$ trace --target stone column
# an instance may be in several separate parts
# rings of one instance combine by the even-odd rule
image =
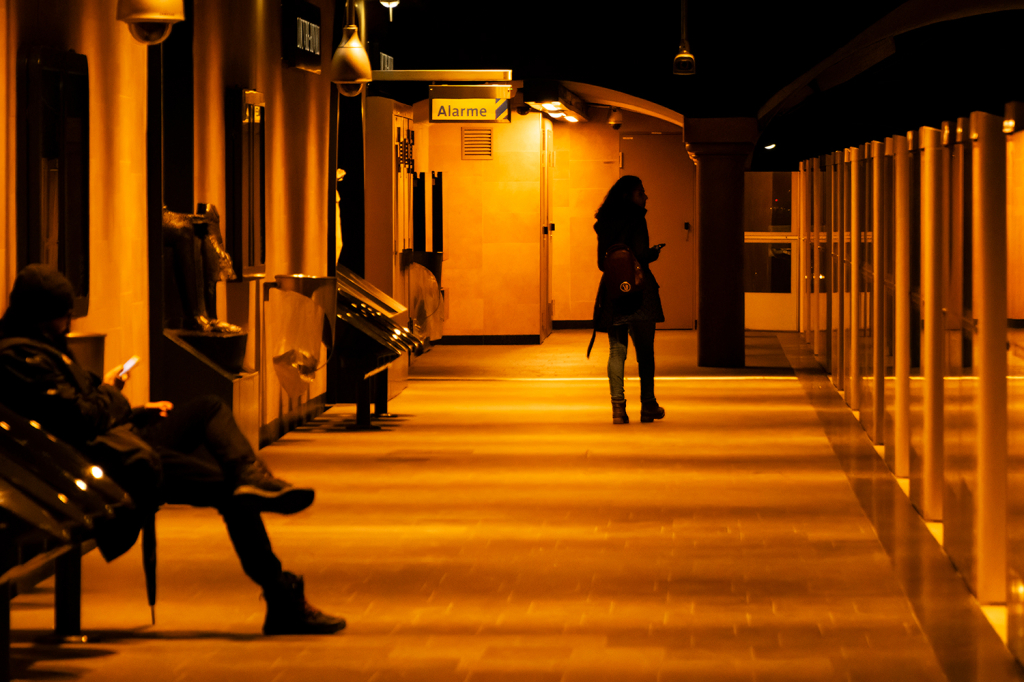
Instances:
[[[687,118],[683,124],[687,150],[697,169],[696,209],[698,229],[698,365],[708,367],[743,367],[745,363],[744,350],[743,225],[744,169],[758,135],[756,118]]]

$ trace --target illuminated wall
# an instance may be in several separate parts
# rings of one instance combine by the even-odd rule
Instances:
[[[299,273],[323,276],[327,271],[328,150],[331,85],[328,77],[334,2],[314,2],[321,7],[322,42],[320,74],[285,66],[281,59],[281,3],[267,0],[224,0],[210,2],[196,1],[195,6],[194,62],[195,200],[218,205],[223,218],[226,203],[224,98],[226,88],[243,88],[262,92],[266,102],[266,282],[274,282],[275,275]],[[267,358],[261,368],[264,383],[264,424],[293,419],[305,400],[292,400],[282,389]],[[319,371],[307,397],[322,396],[326,386],[326,369]]]
[[[541,140],[540,113],[521,116],[513,113],[511,123],[475,124],[448,123],[431,125],[429,139],[430,170],[444,173],[444,246],[448,256],[444,263],[443,281],[450,298],[449,319],[445,321],[444,335],[540,335],[540,160]],[[461,131],[464,126],[493,128],[493,158],[484,160],[461,160]],[[425,107],[416,107],[416,114],[426,111]]]
[[[6,115],[1,136],[5,163],[0,170],[6,190],[1,199],[6,217],[0,257],[3,304],[16,276],[16,174],[17,136],[16,65],[19,48],[37,46],[74,50],[88,57],[90,93],[90,303],[88,315],[73,322],[73,331],[106,333],[105,366],[114,366],[134,354],[141,355],[143,368],[148,360],[148,294],[146,256],[146,187],[145,146],[146,48],[132,39],[125,25],[115,20],[117,0],[17,0],[0,4],[0,21],[6,24],[0,38],[5,41],[2,59],[7,78],[3,104]],[[133,404],[149,398],[148,372],[134,372],[124,391]]]
[[[148,285],[146,199],[147,48],[131,38],[125,24],[116,20],[116,0],[10,0],[0,3],[0,61],[8,79],[0,100],[6,114],[0,139],[1,173],[6,190],[0,198],[0,208],[6,215],[0,247],[0,309],[6,306],[6,298],[16,275],[17,57],[19,50],[35,45],[74,50],[88,57],[90,82],[90,305],[88,315],[73,322],[73,330],[106,333],[105,364],[110,367],[137,353],[148,366]],[[324,43],[321,75],[283,66],[281,59],[281,3],[264,0],[223,0],[194,3],[195,145],[194,191],[196,199],[225,208],[224,88],[245,87],[265,93],[267,108],[267,282],[280,273],[326,274],[328,131],[331,86],[327,74],[334,3],[321,3]],[[267,421],[295,409],[269,372]],[[149,399],[148,371],[135,372],[124,391],[134,404]],[[310,392],[314,397],[324,392],[323,371]]]

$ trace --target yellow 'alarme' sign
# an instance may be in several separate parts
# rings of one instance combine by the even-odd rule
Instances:
[[[510,120],[509,99],[478,98],[474,99],[431,99],[431,122],[459,121],[499,121],[506,122]]]

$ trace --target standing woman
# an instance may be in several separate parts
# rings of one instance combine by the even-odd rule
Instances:
[[[599,291],[595,305],[594,330],[607,331],[609,339],[609,356],[607,368],[611,395],[613,424],[628,424],[624,388],[624,368],[629,336],[633,339],[640,377],[641,423],[665,417],[665,410],[659,406],[654,393],[654,339],[656,323],[665,321],[658,286],[648,264],[658,259],[663,243],[651,248],[645,215],[647,198],[640,178],[626,174],[612,186],[597,213],[594,228],[598,237],[597,261],[599,268],[604,269],[605,256],[611,246],[622,243],[628,246],[641,266],[644,280],[642,296],[639,300],[623,297],[606,304],[603,286]]]

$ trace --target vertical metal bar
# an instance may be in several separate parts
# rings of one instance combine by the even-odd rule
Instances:
[[[807,280],[804,268],[804,248],[807,244],[807,233],[804,229],[804,164],[802,160],[797,166],[797,170],[790,174],[793,185],[793,191],[791,200],[793,229],[797,232],[797,245],[794,249],[793,261],[797,268],[797,279],[798,283],[797,298],[797,331],[804,335],[808,332],[804,325],[804,291]]]
[[[811,342],[812,334],[810,316],[811,287],[813,280],[813,274],[811,270],[811,248],[813,243],[810,238],[811,234],[812,198],[812,185],[811,160],[801,163],[801,194],[800,198],[801,206],[800,216],[801,234],[801,276],[801,328],[805,336],[805,341]]]
[[[884,439],[885,382],[885,333],[885,317],[884,246],[886,239],[884,209],[884,174],[885,144],[878,141],[872,141],[871,147],[872,181],[870,190],[872,194],[872,232],[873,238],[871,246],[873,266],[872,277],[872,307],[873,397],[873,433],[869,434],[876,445],[882,444]]]
[[[851,409],[860,410],[861,382],[861,351],[860,337],[862,324],[861,319],[861,300],[862,240],[864,229],[863,152],[861,148],[850,148],[849,211],[850,219],[849,228],[851,253],[849,266],[850,280],[850,304],[848,385],[846,399]]]
[[[1007,370],[1006,347],[1007,335],[1006,178],[1006,143],[1001,130],[1002,118],[982,112],[972,112],[970,119],[970,136],[973,143],[972,176],[972,209],[974,264],[974,285],[973,308],[978,330],[975,351],[978,391],[976,403],[977,417],[977,477],[975,521],[976,555],[976,596],[981,603],[1003,603],[1006,595],[1007,414]]]
[[[11,679],[10,660],[10,621],[11,585],[8,581],[0,584],[0,682],[7,682]],[[7,536],[3,540],[10,540]]]
[[[924,383],[923,408],[923,440],[921,514],[926,520],[941,520],[943,511],[943,462],[944,458],[943,437],[943,383],[944,377],[943,356],[942,283],[942,148],[941,129],[923,126],[920,130],[921,160],[921,288],[923,329],[921,337],[921,372]]]
[[[820,293],[821,271],[819,238],[820,234],[820,207],[821,179],[819,175],[819,161],[816,157],[808,161],[811,180],[810,203],[810,247],[811,263],[809,269],[810,278],[808,300],[809,313],[808,320],[811,337],[812,352],[816,355],[820,355]]]
[[[849,148],[837,153],[837,170],[839,175],[837,185],[837,222],[838,232],[837,281],[838,291],[837,302],[838,306],[837,317],[837,370],[833,379],[838,390],[845,391],[846,386],[848,349],[847,332],[848,328],[847,317],[848,312],[847,291],[847,283],[848,266],[846,258],[847,233],[849,225],[848,217],[849,203]]]
[[[833,350],[832,330],[833,326],[833,265],[832,260],[834,220],[833,216],[834,198],[834,172],[833,155],[825,155],[824,160],[824,169],[825,180],[823,184],[823,192],[828,192],[830,210],[826,213],[822,207],[824,221],[823,226],[825,230],[825,246],[823,263],[825,306],[825,321],[823,325],[825,352],[825,364],[829,372],[832,372]]]
[[[910,171],[909,167],[910,159],[908,139],[904,136],[893,136],[895,180],[894,192],[895,292],[895,415],[895,476],[908,478],[910,470],[910,303]]]

